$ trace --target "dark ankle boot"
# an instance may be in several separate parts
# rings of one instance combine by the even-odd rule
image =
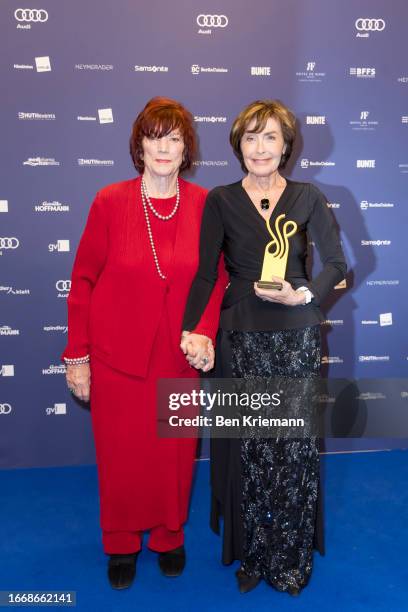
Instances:
[[[129,587],[132,583],[135,577],[136,571],[136,564],[138,553],[131,554],[115,554],[111,555],[108,564],[108,576],[110,584],[114,589],[124,589]]]
[[[177,548],[170,551],[159,553],[158,561],[160,569],[163,574],[168,577],[176,577],[180,575],[183,571],[185,566],[186,558],[184,546],[181,546]]]
[[[238,587],[241,594],[246,593],[252,590],[257,587],[260,582],[261,578],[257,576],[250,576],[241,568],[236,571],[236,575],[238,583]]]

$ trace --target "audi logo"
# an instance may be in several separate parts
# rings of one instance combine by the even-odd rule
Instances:
[[[0,238],[0,249],[16,249],[19,245],[19,241],[17,238],[13,237],[9,238],[10,237],[4,237]]]
[[[10,404],[4,403],[5,404],[0,404],[0,414],[10,414],[12,410],[12,408]]]
[[[19,8],[15,10],[14,15],[16,20],[22,22],[46,22],[48,19],[48,11],[41,9],[23,9]]]
[[[385,20],[381,19],[358,18],[355,23],[356,29],[360,31],[383,31],[385,27]]]
[[[70,291],[71,285],[71,281],[69,280],[58,280],[56,283],[56,288],[57,290],[62,292],[65,291]]]
[[[201,27],[218,27],[225,28],[228,24],[228,18],[224,15],[208,15],[200,14],[197,18],[197,24]]]

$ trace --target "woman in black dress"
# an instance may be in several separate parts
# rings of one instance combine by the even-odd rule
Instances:
[[[243,180],[213,189],[208,195],[204,211],[201,232],[199,269],[191,287],[183,324],[184,331],[193,329],[205,308],[217,277],[217,264],[222,251],[231,280],[223,301],[217,345],[216,376],[241,378],[281,376],[295,378],[312,378],[320,375],[320,323],[324,318],[319,307],[327,295],[345,276],[346,265],[335,222],[323,194],[311,184],[291,181],[280,174],[291,154],[295,135],[295,116],[277,99],[253,102],[242,111],[233,123],[230,142],[245,174]],[[249,592],[263,579],[280,591],[296,595],[308,582],[312,569],[312,552],[314,546],[323,552],[323,534],[320,502],[318,441],[315,436],[299,439],[280,438],[276,439],[252,436],[244,439],[213,439],[211,448],[212,528],[218,532],[219,516],[224,517],[223,563],[229,564],[238,558],[242,563],[237,573],[240,592]],[[280,216],[297,224],[297,231],[291,236],[285,279],[273,276],[270,280],[281,283],[281,289],[258,289],[256,282],[260,278],[266,244],[272,239],[266,221],[275,228]],[[307,276],[306,263],[309,239],[315,242],[322,264],[322,271],[312,280]]]

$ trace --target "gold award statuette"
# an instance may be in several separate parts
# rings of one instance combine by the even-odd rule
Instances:
[[[296,222],[288,220],[280,226],[281,221],[285,219],[286,214],[281,214],[276,219],[273,231],[270,225],[270,219],[266,220],[267,228],[272,238],[272,240],[266,244],[265,250],[261,278],[257,283],[258,288],[265,289],[282,289],[282,284],[271,280],[273,276],[285,278],[287,263],[289,252],[289,238],[295,234],[297,230],[297,226]]]

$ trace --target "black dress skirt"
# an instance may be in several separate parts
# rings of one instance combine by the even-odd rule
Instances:
[[[261,438],[252,436],[244,439],[211,439],[211,482],[212,494],[211,527],[216,533],[220,533],[220,516],[223,520],[223,543],[222,562],[227,565],[238,559],[247,574],[259,576],[282,592],[291,587],[302,589],[311,576],[313,547],[324,555],[323,524],[319,469],[319,440],[315,437],[299,439],[280,438]],[[319,376],[320,364],[320,327],[314,326],[276,331],[220,331],[217,340],[217,362],[214,376],[231,378],[272,377],[310,378]]]

